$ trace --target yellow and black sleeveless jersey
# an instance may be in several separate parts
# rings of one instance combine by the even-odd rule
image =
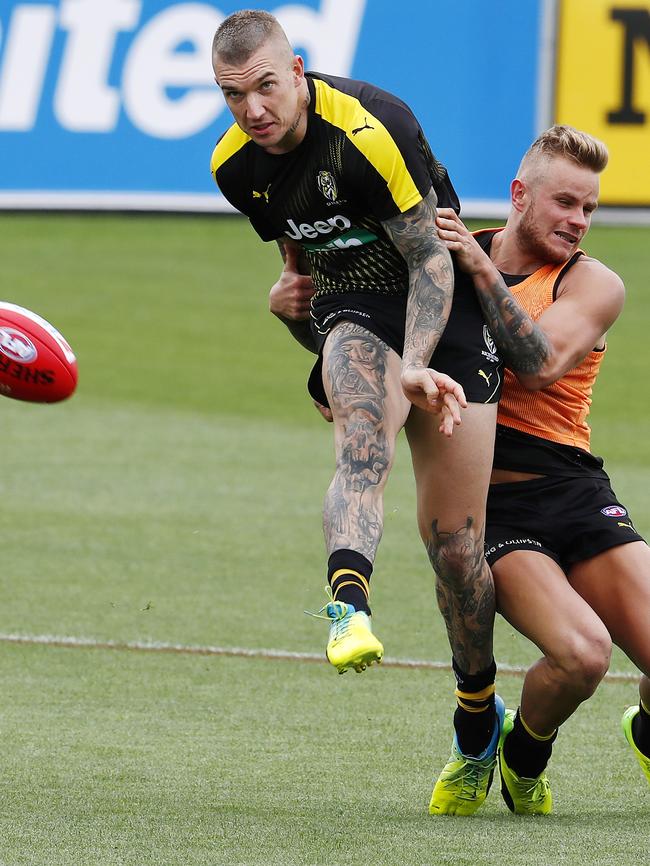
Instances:
[[[458,199],[445,168],[433,155],[416,118],[406,104],[394,96],[367,83],[312,73],[306,74],[310,97],[307,132],[299,147],[284,155],[271,155],[255,144],[235,123],[218,141],[212,156],[211,171],[225,198],[247,217],[261,238],[266,241],[288,237],[301,245],[310,264],[317,295],[353,292],[407,294],[408,272],[404,261],[382,228],[381,222],[413,208],[434,186],[440,206],[459,208]]]

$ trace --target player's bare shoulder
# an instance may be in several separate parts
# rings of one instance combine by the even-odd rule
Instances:
[[[594,302],[604,303],[620,312],[625,298],[625,287],[622,279],[618,274],[599,260],[587,255],[582,255],[564,275],[557,287],[556,294],[556,299],[569,294],[576,296],[583,294]]]

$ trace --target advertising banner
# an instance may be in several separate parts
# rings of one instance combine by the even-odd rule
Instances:
[[[601,181],[601,205],[650,207],[650,0],[563,0],[559,14],[556,84],[556,122],[569,124],[584,129],[605,141],[610,151],[610,161]]]
[[[288,3],[184,2],[169,0],[2,0],[0,7],[0,207],[109,208],[217,210],[228,208],[211,181],[208,164],[213,146],[232,121],[213,78],[210,59],[212,35],[225,16],[243,6],[268,9],[279,18],[297,52],[304,56],[307,68],[367,80],[397,94],[414,108],[436,155],[446,164],[465,203],[488,207],[507,201],[508,185],[521,154],[537,132],[543,89],[545,0],[500,0],[498,8],[481,0],[458,0],[453,4],[431,0],[315,0]]]

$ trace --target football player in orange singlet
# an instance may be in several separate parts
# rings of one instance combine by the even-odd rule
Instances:
[[[486,556],[494,574],[498,609],[511,624],[538,646],[544,656],[526,674],[518,712],[507,711],[500,751],[501,790],[508,807],[517,814],[546,814],[553,806],[545,770],[559,726],[594,692],[609,666],[612,640],[641,670],[639,705],[628,708],[621,723],[629,745],[650,783],[650,547],[636,531],[628,510],[616,499],[601,459],[591,454],[588,416],[593,385],[607,347],[605,336],[624,306],[624,287],[620,278],[603,264],[583,253],[579,248],[598,203],[599,177],[609,158],[603,143],[570,127],[555,126],[541,135],[527,151],[511,188],[511,210],[505,228],[471,234],[451,209],[440,211],[437,222],[440,235],[462,269],[472,277],[491,332],[508,366],[500,405],[494,463],[487,511]]]

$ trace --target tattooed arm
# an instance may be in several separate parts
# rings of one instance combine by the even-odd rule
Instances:
[[[502,275],[452,209],[443,209],[437,220],[441,239],[456,253],[459,266],[471,275],[488,327],[508,366],[528,390],[542,389],[556,381],[583,360],[590,351],[604,346],[606,332],[622,310],[624,287],[619,277],[596,260],[583,257],[574,265],[561,282],[556,299],[536,322],[518,302],[504,282]]]
[[[318,353],[310,328],[310,302],[314,292],[308,264],[300,248],[285,241],[277,241],[285,265],[279,279],[271,288],[269,296],[269,310],[285,324],[294,338],[305,348],[314,353]]]
[[[433,188],[421,202],[406,212],[384,222],[383,226],[397,249],[406,261],[409,272],[409,286],[402,366],[402,384],[406,394],[413,403],[429,411],[441,412],[443,416],[442,430],[450,436],[454,424],[460,423],[459,406],[467,405],[462,388],[449,377],[427,367],[447,323],[453,298],[453,268],[449,252],[438,237],[435,223],[437,198]]]
[[[433,189],[420,203],[406,212],[388,220],[383,225],[394,244],[406,261],[409,271],[409,290],[403,358],[403,367],[426,367],[445,327],[451,307],[453,292],[453,270],[449,253],[438,237],[435,223],[437,198]]]

